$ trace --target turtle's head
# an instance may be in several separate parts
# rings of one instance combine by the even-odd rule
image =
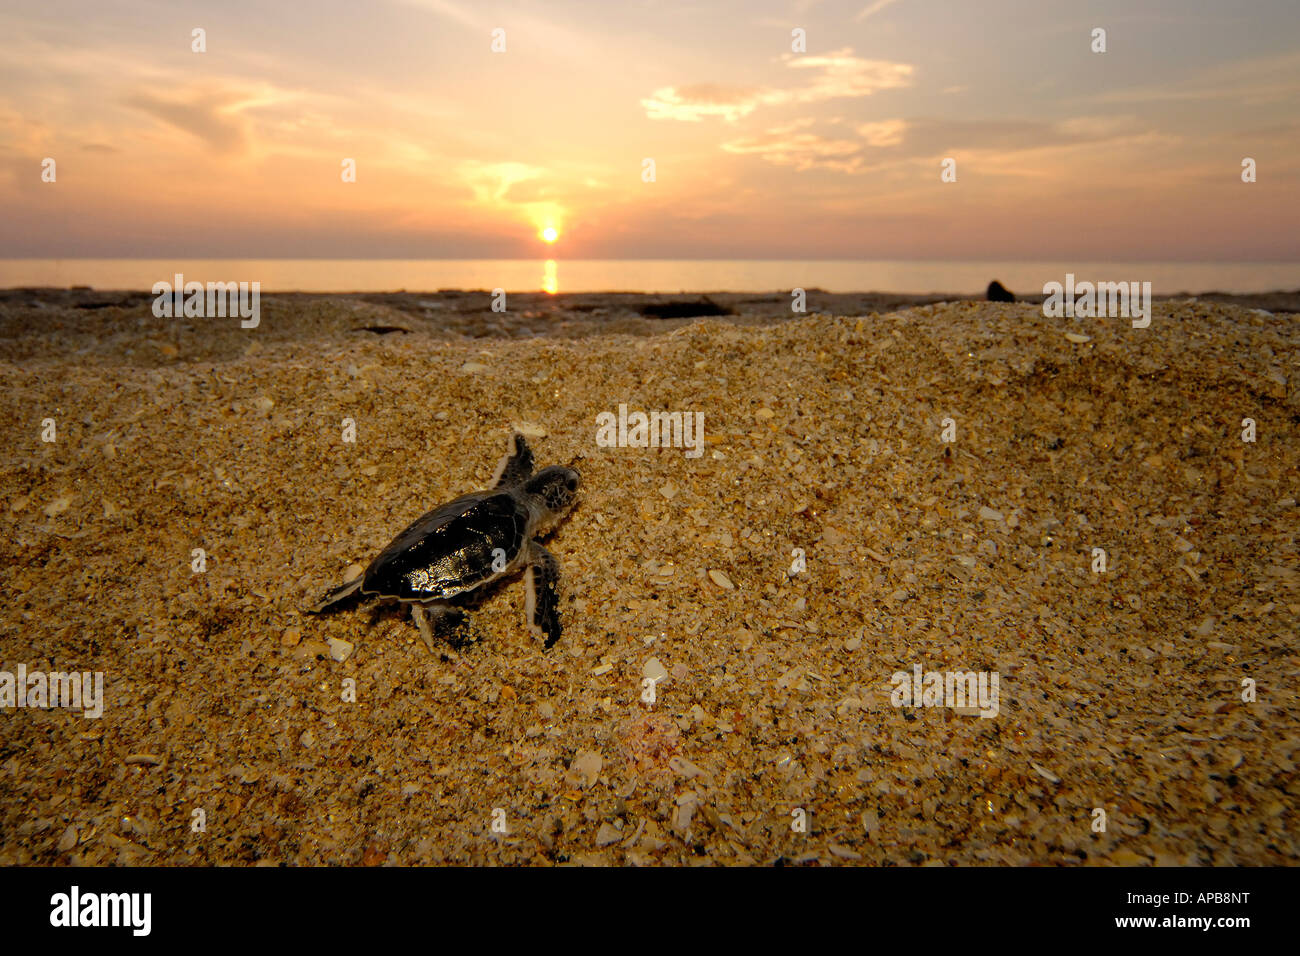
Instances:
[[[524,483],[524,491],[541,505],[541,526],[536,533],[544,534],[556,525],[574,505],[580,485],[580,477],[577,471],[564,466],[554,465],[542,469]]]

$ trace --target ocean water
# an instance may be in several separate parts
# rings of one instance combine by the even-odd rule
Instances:
[[[1081,281],[1150,281],[1154,295],[1219,291],[1227,294],[1300,289],[1300,263],[1020,262],[996,261],[559,260],[88,259],[0,259],[0,287],[88,285],[96,289],[147,290],[181,272],[186,281],[260,281],[262,291],[365,292],[503,288],[509,291],[666,293],[720,291],[772,292],[800,288],[819,288],[830,292],[983,293],[992,278],[1021,294],[1041,293],[1045,282],[1063,282],[1068,272]]]

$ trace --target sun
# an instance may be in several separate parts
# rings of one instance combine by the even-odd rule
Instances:
[[[547,226],[540,233],[542,239],[548,243],[554,243],[558,238],[558,230],[552,226]]]

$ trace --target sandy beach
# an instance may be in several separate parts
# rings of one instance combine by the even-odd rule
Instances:
[[[324,864],[1277,865],[1297,860],[1297,680],[1300,331],[1293,297],[1160,300],[1145,330],[1122,319],[1046,319],[1037,303],[934,302],[937,297],[809,295],[809,315],[790,317],[788,296],[711,296],[734,314],[702,319],[646,318],[639,305],[673,297],[512,295],[509,313],[487,313],[487,294],[266,295],[256,330],[229,319],[155,319],[146,294],[10,290],[0,294],[1,548],[0,670],[103,672],[103,716],[31,707],[0,712],[0,864]],[[472,614],[474,642],[430,655],[403,607],[376,604],[319,617],[303,610],[426,510],[489,483],[512,428],[527,434],[540,464],[573,464],[585,482],[579,506],[546,542],[563,567],[563,638],[548,652],[526,627],[521,577],[489,590]],[[704,450],[600,446],[596,417],[620,409],[704,414]],[[895,702],[898,672],[996,674],[997,710]]]

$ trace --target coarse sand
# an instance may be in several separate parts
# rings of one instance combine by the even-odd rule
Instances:
[[[1051,320],[1035,304],[938,303],[855,317],[825,313],[657,322],[583,309],[581,334],[524,315],[480,338],[440,321],[458,298],[429,294],[415,312],[371,296],[266,296],[257,330],[228,319],[155,320],[144,298],[87,310],[56,301],[5,304],[0,330],[2,397],[0,670],[103,672],[104,715],[26,708],[0,711],[0,864],[1290,864],[1297,853],[1297,621],[1300,616],[1297,506],[1300,334],[1293,317],[1202,301],[1157,302],[1149,329],[1123,319]],[[563,566],[563,638],[549,652],[527,631],[521,578],[491,588],[471,614],[474,642],[431,655],[402,606],[370,604],[319,617],[303,610],[427,509],[488,483],[513,427],[528,435],[540,465],[573,463],[585,482],[579,506],[546,542]],[[596,416],[633,410],[703,414],[705,450],[599,446]],[[950,706],[894,706],[894,673],[914,670],[997,675],[996,715]]]

